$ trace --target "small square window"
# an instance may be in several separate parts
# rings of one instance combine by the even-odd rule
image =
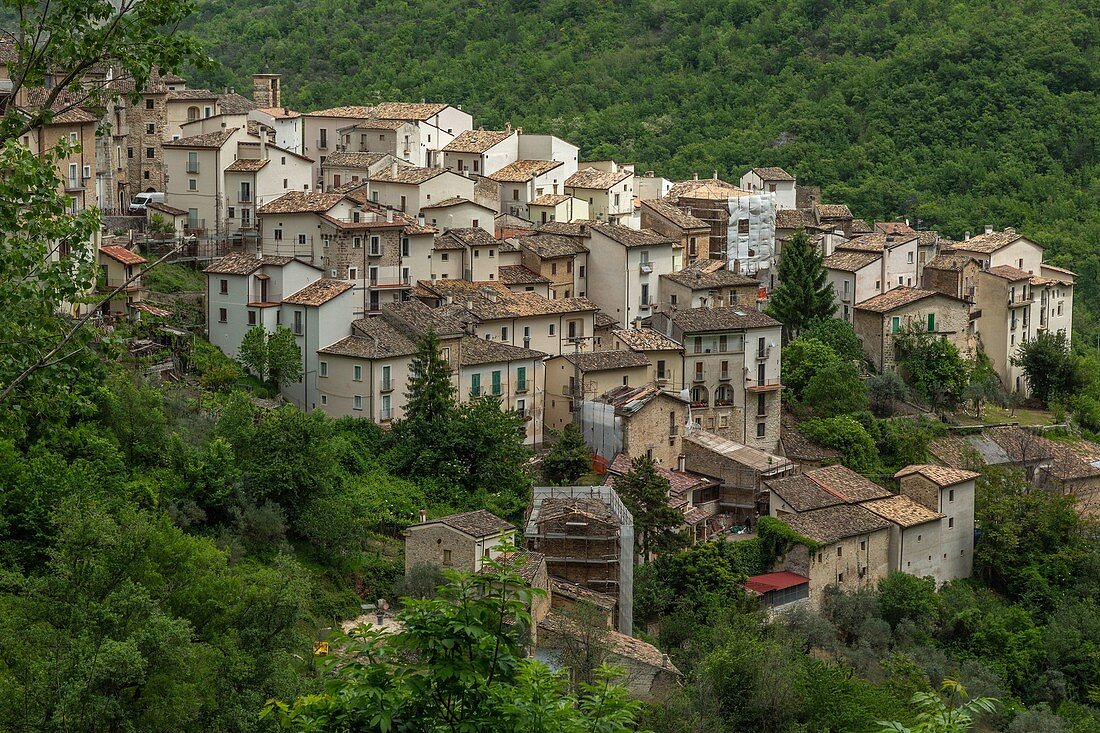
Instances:
[[[151,99],[146,99],[146,109],[154,109],[155,107],[155,100]]]

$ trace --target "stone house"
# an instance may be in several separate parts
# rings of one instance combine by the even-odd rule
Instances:
[[[707,259],[710,255],[710,227],[707,222],[692,215],[687,209],[676,206],[664,199],[650,200],[643,199],[640,203],[640,227],[651,229],[665,236],[678,240],[680,244],[673,269],[677,270],[700,259]]]
[[[502,265],[498,267],[497,280],[504,284],[513,292],[528,292],[535,293],[544,298],[550,299],[552,294],[550,290],[551,283],[549,279],[522,265]]]
[[[97,293],[102,296],[117,289],[122,288],[115,296],[101,306],[100,311],[106,315],[125,315],[129,313],[129,308],[143,301],[147,291],[140,276],[147,261],[144,257],[119,244],[101,244],[98,249],[100,274],[97,284]]]
[[[541,224],[558,221],[569,222],[576,220],[586,220],[590,218],[590,208],[588,202],[568,194],[544,194],[528,202],[528,215],[532,221]]]
[[[352,105],[313,111],[301,115],[302,154],[315,160],[314,174],[315,180],[322,181],[321,172],[328,156],[339,151],[338,146],[341,142],[339,131],[371,118],[372,110],[370,106]]]
[[[838,307],[836,316],[850,323],[854,323],[855,312],[854,305],[882,293],[882,257],[881,253],[845,250],[835,252],[824,259],[828,282],[832,286]]]
[[[911,330],[933,334],[949,341],[966,357],[972,353],[968,336],[969,322],[969,305],[960,299],[940,293],[902,286],[856,304],[854,328],[866,355],[878,371],[893,368],[897,360],[896,338]]]
[[[728,255],[727,247],[730,216],[729,200],[750,194],[751,193],[718,178],[715,171],[713,178],[700,179],[697,175],[693,179],[676,182],[669,190],[667,197],[668,203],[682,209],[686,209],[695,218],[707,223],[709,230],[708,244],[710,249],[708,253],[699,249],[699,256],[711,259],[726,260]],[[735,228],[741,226],[735,223]]]
[[[502,167],[486,177],[499,184],[501,212],[531,220],[528,204],[546,194],[562,194],[565,180],[573,173],[563,161],[550,159],[520,159]]]
[[[520,249],[521,263],[530,270],[550,280],[550,298],[584,297],[587,290],[587,268],[588,248],[575,238],[554,234],[539,232],[527,236],[517,237],[512,240]]]
[[[941,531],[943,514],[932,510],[903,494],[865,502],[863,507],[889,522],[889,571],[904,572],[919,577],[940,576],[943,561],[948,559],[942,543]]]
[[[458,197],[470,200],[474,199],[474,180],[443,168],[401,168],[395,163],[387,170],[382,170],[370,175],[369,186],[371,201],[415,217],[419,215],[423,207]]]
[[[981,267],[978,260],[966,254],[940,254],[930,259],[923,268],[921,284],[922,289],[938,292],[964,300],[969,303],[975,304],[978,278]]]
[[[666,312],[676,309],[734,306],[744,309],[756,310],[763,286],[757,279],[730,271],[724,261],[701,259],[696,260],[677,271],[661,275],[659,282],[658,307]]]
[[[784,570],[809,578],[809,606],[817,611],[821,608],[826,588],[832,586],[842,590],[873,588],[890,572],[890,523],[862,506],[855,504],[838,504],[832,506],[784,516],[780,519],[791,529],[815,544],[812,548],[801,544],[797,545],[776,562],[776,570]]]
[[[504,130],[498,131],[479,129],[465,131],[442,148],[443,156],[443,167],[462,173],[478,176],[488,176],[519,158],[519,132],[508,127]]]
[[[763,313],[731,307],[680,310],[669,313],[659,312],[652,319],[653,328],[684,346],[684,361],[679,389],[688,391],[695,423],[723,437],[767,451],[774,451],[778,442],[781,399],[781,324]]]
[[[731,514],[736,523],[743,524],[757,513],[768,513],[768,497],[766,481],[791,474],[797,468],[790,460],[732,441],[710,432],[689,426],[683,433],[682,447],[685,468],[692,472],[719,480],[719,504],[721,512]]]
[[[331,191],[351,184],[366,183],[370,177],[393,166],[396,160],[391,154],[380,152],[360,152],[336,151],[327,156],[321,168],[322,190]]]
[[[566,353],[548,359],[546,363],[545,401],[546,428],[559,431],[573,421],[576,410],[580,408],[580,402],[606,393],[616,387],[645,384],[650,365],[645,355],[634,351],[606,351]]]
[[[470,200],[457,196],[421,207],[421,213],[424,217],[426,223],[444,232],[452,229],[479,228],[492,235],[495,213],[492,209]]]
[[[644,381],[662,387],[680,384],[682,380],[683,346],[650,327],[637,328],[611,329],[608,340],[597,345],[597,351],[612,350],[629,350],[645,355],[651,367],[649,375]]]
[[[716,479],[687,471],[684,467],[684,457],[680,456],[676,464],[655,466],[655,473],[669,483],[667,498],[668,506],[682,514],[683,531],[693,544],[705,541],[731,526],[735,522],[731,514],[722,513],[720,501],[720,482]],[[632,456],[624,452],[617,455],[610,465],[604,483],[614,487],[618,478],[627,474],[632,470]]]
[[[600,168],[590,166],[578,171],[564,181],[564,193],[588,203],[590,218],[612,224],[627,223],[632,219],[634,210],[633,171],[632,167],[625,167],[608,160],[606,167]]]
[[[810,470],[806,473],[765,481],[769,493],[769,512],[773,517],[781,518],[841,504],[852,504],[888,498],[892,496],[891,492],[840,464]]]
[[[742,189],[755,192],[766,192],[774,195],[777,209],[784,209],[793,210],[797,208],[796,197],[796,178],[780,167],[761,167],[751,169],[741,177],[739,184]]]
[[[894,474],[900,485],[901,494],[918,503],[928,511],[939,516],[940,533],[939,556],[933,556],[936,561],[934,575],[940,584],[959,578],[970,577],[973,568],[975,497],[975,481],[979,476],[976,472],[934,465],[911,465]]]
[[[579,426],[591,451],[609,462],[621,454],[633,457],[647,456],[663,467],[677,467],[682,453],[682,437],[687,420],[687,404],[676,395],[662,390],[654,384],[644,384],[640,386],[619,386],[594,399],[581,403]]]

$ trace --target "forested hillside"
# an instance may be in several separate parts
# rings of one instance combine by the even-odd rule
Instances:
[[[961,3],[944,0],[652,0],[591,3],[566,0],[459,1],[203,0],[190,25],[222,67],[193,79],[214,86],[248,87],[252,71],[282,72],[287,104],[304,109],[385,98],[442,100],[462,105],[487,127],[512,124],[559,134],[579,144],[588,157],[613,156],[672,178],[697,172],[736,176],[750,165],[782,165],[867,218],[907,217],[956,238],[985,224],[1015,227],[1051,247],[1054,261],[1080,272],[1077,330],[1086,343],[1094,343],[1100,309],[1100,155],[1095,140],[1100,124],[1100,6],[1081,0],[1052,3],[994,0]]]

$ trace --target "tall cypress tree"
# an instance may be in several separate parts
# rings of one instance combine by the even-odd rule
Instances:
[[[449,363],[441,356],[438,334],[431,328],[418,342],[418,351],[411,363],[408,384],[406,411],[406,419],[432,421],[443,417],[452,412],[456,404],[456,390],[451,380],[452,372]]]
[[[801,330],[816,320],[831,318],[836,310],[832,288],[828,283],[821,253],[810,241],[804,230],[800,229],[784,246],[778,265],[778,275],[780,284],[773,293],[766,312],[783,323],[786,340],[795,339]]]

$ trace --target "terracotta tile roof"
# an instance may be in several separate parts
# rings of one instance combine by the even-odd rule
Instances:
[[[852,503],[891,496],[891,492],[842,465],[835,465],[814,469],[805,474],[813,481],[826,490],[836,495],[847,502]]]
[[[420,301],[414,299],[409,301],[387,304],[382,307],[380,316],[395,328],[417,339],[431,330],[443,337],[458,336],[464,333],[464,324],[441,309],[432,308]]]
[[[217,99],[219,109],[222,114],[243,114],[258,108],[255,102],[235,92],[229,92],[231,93],[219,95]]]
[[[686,333],[692,333],[726,331],[753,328],[778,327],[781,325],[778,321],[763,313],[753,310],[745,310],[735,307],[721,307],[719,308],[704,308],[680,310],[671,314],[670,318],[677,327]]]
[[[758,167],[751,170],[764,181],[771,182],[794,181],[795,177],[790,174],[780,167]]]
[[[873,263],[881,260],[881,253],[854,251],[838,251],[824,259],[823,263],[826,268],[848,272],[855,272]]]
[[[1050,270],[1055,272],[1073,277],[1076,277],[1076,273],[1068,269],[1052,265],[1044,262],[1041,266],[1043,270]]]
[[[149,202],[146,206],[146,208],[165,213],[175,217],[189,215],[189,211],[182,209],[165,204],[161,202]]]
[[[434,234],[438,233],[438,229],[430,225],[426,224],[422,225],[411,222],[403,227],[403,233],[414,235],[423,234]]]
[[[337,193],[324,193],[312,191],[290,191],[260,207],[256,212],[261,215],[284,213],[323,213],[329,211],[344,199],[344,195]]]
[[[988,268],[987,272],[992,275],[1013,282],[1024,280],[1028,280],[1033,276],[1029,273],[1016,267],[1008,265],[1000,265]]]
[[[655,200],[641,200],[640,205],[651,210],[683,230],[709,229],[708,223],[694,216],[684,209],[674,205],[666,199],[659,199]]]
[[[619,321],[609,314],[598,312],[594,318],[594,328],[609,328],[618,325]]]
[[[612,329],[612,334],[630,350],[642,352],[649,351],[677,351],[682,350],[682,345],[651,328],[642,328],[638,329],[631,328],[627,329]]]
[[[563,165],[562,161],[530,160],[516,160],[486,177],[497,182],[509,182],[514,183],[525,182]]]
[[[444,152],[461,153],[482,153],[517,133],[513,130],[495,131],[479,129],[462,132],[452,141],[442,148]]]
[[[353,284],[346,281],[322,278],[317,280],[298,291],[283,299],[283,303],[292,305],[319,306],[324,304],[353,288]]]
[[[860,505],[873,513],[904,528],[912,527],[941,519],[946,515],[931,510],[905,495],[894,495],[886,498],[864,502]]]
[[[926,263],[925,269],[931,268],[935,270],[952,271],[958,272],[963,270],[967,263],[976,261],[972,257],[965,255],[957,255],[939,254]]]
[[[568,187],[603,190],[609,189],[629,177],[634,176],[631,171],[620,169],[616,172],[605,171],[589,167],[575,173],[565,180],[564,185]]]
[[[539,508],[536,524],[540,525],[545,522],[572,515],[580,515],[615,527],[619,527],[619,520],[604,502],[596,498],[574,497],[561,497],[551,496],[543,500]]]
[[[247,275],[263,266],[283,266],[293,261],[294,257],[265,257],[261,258],[245,253],[232,253],[218,260],[203,270],[204,273],[216,274]]]
[[[568,194],[542,194],[544,195],[538,196],[529,203],[529,205],[536,206],[555,206],[574,197]]]
[[[347,127],[341,128],[338,132],[343,132],[347,130],[397,130],[410,123],[409,121],[398,119],[384,119],[372,116]]]
[[[172,141],[163,142],[163,147],[194,148],[207,148],[216,149],[222,147],[233,135],[239,128],[234,127],[182,138]]]
[[[896,473],[893,477],[898,478],[914,474],[919,474],[941,487],[949,487],[967,481],[977,479],[981,474],[971,471],[931,464],[914,464],[905,467]]]
[[[760,282],[752,277],[736,273],[726,268],[722,262],[718,268],[711,267],[712,260],[698,260],[675,272],[661,275],[661,277],[678,284],[696,290],[707,290],[724,287],[747,286],[759,286]]]
[[[918,233],[906,223],[902,221],[897,221],[893,222],[875,222],[874,231],[892,235],[915,235]]]
[[[541,232],[521,237],[515,238],[515,242],[522,248],[533,252],[543,259],[571,256],[588,251],[586,247],[574,239],[560,235]]]
[[[316,117],[329,117],[365,119],[371,117],[373,108],[369,106],[341,106],[308,112],[305,116]]]
[[[663,235],[651,229],[635,229],[622,225],[590,220],[583,222],[592,232],[597,232],[628,248],[652,246],[673,245],[678,244],[678,240]]]
[[[468,311],[477,319],[485,320],[592,311],[597,311],[598,305],[586,298],[563,298],[551,300],[532,292],[513,293],[505,284],[498,281],[473,281],[455,280],[418,281],[418,288],[431,297],[441,298],[452,297],[454,306]]]
[[[450,229],[437,237],[437,241],[444,239],[450,239],[460,242],[466,246],[498,246],[502,242],[494,237],[487,231],[479,227],[463,227],[459,228]]]
[[[725,200],[732,197],[751,195],[751,192],[745,191],[732,184],[717,178],[704,178],[681,181],[673,184],[666,197],[672,202],[682,198],[709,200]]]
[[[643,367],[648,366],[650,362],[646,355],[632,350],[614,350],[606,351],[562,354],[563,358],[584,372],[602,371]]]
[[[508,285],[530,285],[547,284],[551,282],[549,279],[533,271],[522,265],[505,265],[498,268],[498,276],[500,281]]]
[[[418,528],[432,524],[442,524],[476,538],[483,538],[498,534],[515,529],[514,525],[484,509],[446,516],[423,523],[411,525],[407,531],[413,532]]]
[[[489,212],[492,212],[492,209],[469,199],[459,196],[454,196],[430,205],[422,206],[420,210],[426,210],[441,209],[459,205],[468,204],[476,206]]]
[[[804,474],[800,474],[778,479],[765,480],[765,484],[771,492],[785,501],[796,512],[800,513],[813,510],[845,503],[841,498],[823,488]]]
[[[689,404],[677,393],[669,392],[652,382],[651,382],[640,386],[634,387],[627,385],[618,386],[602,395],[600,399],[615,407],[615,414],[629,416],[634,414],[658,397],[666,397],[682,404]]]
[[[615,596],[595,591],[557,577],[550,577],[550,587],[552,596],[558,596],[579,602],[586,602],[607,611],[614,609],[618,602]]]
[[[858,505],[841,504],[780,518],[785,523],[801,535],[821,544],[831,544],[846,538],[888,529],[890,522]]]
[[[377,172],[370,177],[371,182],[388,182],[413,185],[419,185],[440,175],[451,172],[444,168],[433,168],[399,167],[396,174],[389,168]]]
[[[810,440],[799,431],[793,419],[787,415],[781,415],[780,439],[784,454],[789,458],[798,462],[808,461],[819,462],[840,458],[840,453],[834,449],[823,446]]]
[[[686,497],[690,499],[690,492],[700,488],[704,488],[717,485],[719,482],[701,475],[686,471],[675,471],[659,465],[654,465],[655,473],[669,482],[670,492],[673,497],[682,498]],[[633,458],[625,453],[619,453],[615,457],[609,467],[605,485],[614,486],[616,477],[628,474],[632,469]]]
[[[325,161],[322,164],[322,168],[344,167],[360,169],[366,169],[375,164],[386,157],[387,153],[336,151],[326,157]]]
[[[258,111],[277,119],[292,119],[301,117],[301,113],[289,109],[285,107],[270,107],[268,108],[257,108]]]
[[[207,89],[183,89],[179,90],[169,90],[166,98],[170,101],[191,101],[214,100],[218,98],[217,94]]]
[[[541,569],[545,567],[545,554],[523,549],[502,553],[496,560],[507,566],[510,571],[519,575],[529,584],[533,583]],[[483,565],[479,573],[483,575],[491,575],[497,572],[491,565]]]
[[[855,305],[857,310],[881,313],[887,313],[901,307],[910,305],[926,298],[936,296],[949,297],[937,292],[902,286],[872,297]]]
[[[266,165],[270,161],[267,159],[258,159],[238,158],[225,168],[225,172],[253,172],[258,171]]]
[[[964,439],[953,436],[947,436],[931,440],[928,447],[929,453],[936,459],[948,466],[957,469],[964,469],[983,466],[984,462],[977,450]]]
[[[146,259],[140,255],[120,245],[101,245],[99,251],[111,258],[125,265],[133,265],[146,263]]]
[[[612,655],[632,660],[677,676],[682,675],[669,658],[653,645],[639,639],[611,630],[601,631],[601,638]],[[541,631],[540,638],[558,636],[573,638],[583,640],[589,637],[590,633],[575,622],[559,615],[551,613],[538,623]]]
[[[805,209],[781,209],[776,212],[776,229],[818,229],[817,221],[814,217],[812,211]]]
[[[394,102],[383,102],[373,106],[374,116],[384,119],[394,119],[420,121],[427,120],[443,111],[451,105],[444,103],[416,103]]]
[[[864,219],[853,219],[848,229],[850,234],[863,234],[872,232],[872,229]]]
[[[814,206],[814,214],[819,222],[827,219],[831,220],[850,219],[854,218],[848,206],[843,204],[818,204]]]
[[[459,351],[459,362],[462,367],[488,364],[505,363],[515,361],[522,361],[541,360],[549,355],[543,352],[471,336],[461,339]]]
[[[992,253],[1017,241],[1023,237],[1012,228],[1007,228],[1000,232],[993,231],[988,234],[982,234],[972,237],[967,241],[958,242],[953,245],[954,249],[988,254]]]
[[[416,353],[417,349],[415,344],[388,328],[374,328],[371,330],[387,330],[390,338],[385,340],[376,338],[372,336],[352,335],[318,350],[318,354],[373,360],[409,356]]]
[[[438,251],[464,251],[467,245],[459,239],[447,237],[442,234],[438,234],[435,238],[433,245],[433,250]]]

